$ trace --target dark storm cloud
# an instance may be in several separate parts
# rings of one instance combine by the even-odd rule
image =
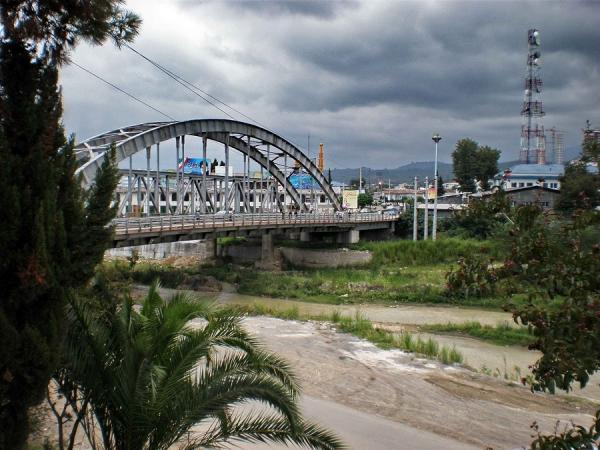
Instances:
[[[153,0],[131,0],[127,3],[147,20],[136,47],[190,81],[289,138],[304,145],[308,133],[325,143],[336,166],[369,165],[383,167],[427,158],[423,150],[430,151],[432,130],[443,134],[442,159],[447,160],[455,141],[466,136],[503,150],[503,159],[514,159],[518,153],[528,28],[535,27],[541,29],[544,90],[542,96],[548,114],[543,124],[565,129],[568,147],[580,144],[580,130],[587,118],[600,126],[600,2],[520,1],[302,1],[206,1],[181,0],[167,4]],[[175,117],[223,117],[223,114],[182,88],[131,53],[81,49],[75,58]],[[93,100],[94,116],[90,121],[88,92],[105,90],[69,68],[65,82],[66,124],[81,136],[144,120],[151,115],[138,105],[132,106],[112,91]],[[117,102],[120,106],[116,113],[109,110]]]
[[[548,25],[548,39],[543,31],[543,57],[550,59],[550,69],[558,72],[548,78],[547,87],[558,88],[585,77],[586,72],[597,70],[600,60],[596,56],[599,47],[593,44],[600,36],[597,16],[590,19],[588,6],[566,22],[557,7],[542,8],[540,4],[527,4],[478,2],[457,3],[445,2],[435,14],[419,14],[419,5],[402,3],[390,8],[395,10],[379,20],[376,27],[357,30],[347,29],[334,36],[324,35],[292,36],[287,43],[287,51],[316,68],[338,76],[341,82],[332,89],[328,86],[320,86],[318,78],[309,88],[316,89],[318,107],[332,109],[386,102],[449,109],[464,117],[479,115],[486,110],[509,114],[508,100],[522,89],[526,55],[526,33],[529,17],[536,17],[538,21]],[[299,103],[293,93],[288,93],[281,101],[286,108],[309,108],[316,103],[305,94]],[[414,26],[405,26],[412,21]]]
[[[359,1],[351,0],[230,0],[226,3],[232,8],[240,12],[247,12],[256,15],[267,14],[272,16],[287,15],[293,15],[306,16],[324,19],[330,19],[336,16],[338,12],[350,7],[356,6]],[[181,0],[177,1],[186,7],[198,6],[203,3],[210,3],[210,1],[199,2],[195,0]]]
[[[357,2],[349,0],[332,0],[328,1],[310,0],[304,0],[300,1],[292,0],[281,1],[265,0],[241,0],[233,2],[237,8],[247,10],[255,14],[260,14],[279,15],[286,14],[308,16],[324,19],[330,19],[334,17],[341,11],[352,6],[356,6]]]

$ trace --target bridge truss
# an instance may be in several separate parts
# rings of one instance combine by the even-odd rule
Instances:
[[[93,183],[95,176],[111,146],[115,146],[117,163],[129,159],[129,170],[123,173],[128,178],[127,189],[119,200],[120,215],[132,210],[135,194],[138,206],[145,204],[143,209],[148,216],[153,209],[155,213],[184,214],[193,212],[204,213],[214,213],[220,211],[247,212],[264,212],[266,204],[270,210],[286,211],[286,204],[293,203],[299,211],[307,211],[308,207],[300,194],[289,181],[289,175],[295,166],[300,166],[314,178],[335,210],[341,210],[339,201],[329,183],[313,162],[297,147],[283,138],[263,128],[239,121],[215,119],[199,119],[183,121],[146,123],[114,130],[91,138],[79,144],[75,149],[76,157],[79,163],[77,173],[81,175],[84,186],[88,187]],[[202,169],[202,175],[192,176],[184,174],[178,162],[185,159],[185,136],[197,136],[202,138],[203,159],[207,160],[207,144],[209,140],[221,143],[224,149],[225,175],[217,177]],[[175,173],[168,173],[160,168],[160,143],[175,139],[176,155]],[[229,154],[231,148],[242,154],[244,163],[243,174],[239,176],[229,173]],[[147,169],[133,171],[130,160],[134,154],[146,151]],[[269,175],[258,180],[250,176],[251,161]],[[154,148],[156,167],[150,168],[151,155]]]

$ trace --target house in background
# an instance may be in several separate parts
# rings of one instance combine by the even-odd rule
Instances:
[[[560,189],[560,182],[559,177],[564,175],[564,164],[519,164],[508,169],[502,173],[497,174],[494,180],[496,186],[500,186],[506,191],[517,188],[532,187],[539,186],[556,190]]]
[[[511,206],[515,207],[525,205],[535,205],[540,207],[543,209],[554,209],[560,197],[560,190],[538,185],[536,186],[530,186],[514,188],[505,191],[510,202]]]

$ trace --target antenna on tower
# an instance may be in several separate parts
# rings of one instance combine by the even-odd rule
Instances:
[[[528,32],[528,49],[527,68],[525,81],[524,100],[521,112],[523,119],[521,130],[521,143],[520,158],[521,162],[529,164],[530,163],[545,164],[545,137],[544,128],[541,124],[541,119],[545,114],[541,99],[541,92],[543,84],[540,74],[541,58],[541,49],[540,32],[536,29],[530,29]]]

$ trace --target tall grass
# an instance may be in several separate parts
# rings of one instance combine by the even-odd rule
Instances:
[[[258,302],[250,303],[252,304],[228,306],[249,315],[264,315],[289,320],[309,320],[328,321],[335,325],[338,330],[368,341],[383,349],[399,349],[431,359],[438,360],[445,364],[462,364],[464,359],[461,353],[454,348],[439,345],[436,341],[430,338],[425,340],[406,332],[398,334],[373,326],[371,321],[358,311],[352,316],[344,316],[339,310],[335,310],[328,315],[318,316],[302,315],[296,306],[286,309],[274,308]]]
[[[447,333],[464,334],[499,345],[516,345],[527,346],[531,344],[535,341],[535,337],[529,333],[529,329],[522,327],[515,327],[506,322],[495,325],[497,326],[485,325],[475,321],[471,321],[459,324],[453,323],[425,325],[420,328],[424,331],[439,333]]]
[[[438,240],[417,241],[403,240],[372,242],[364,242],[356,244],[354,248],[368,250],[373,253],[373,265],[424,265],[455,262],[460,258],[476,253],[484,253],[499,259],[503,253],[502,245],[493,241],[479,241],[471,239],[446,238]]]
[[[255,302],[250,304],[230,306],[232,308],[249,315],[258,315],[274,317],[286,320],[300,320],[307,317],[302,317],[297,306],[293,306],[289,308],[274,308],[259,302]]]
[[[445,364],[462,363],[464,359],[461,353],[454,348],[449,348],[441,345],[431,338],[424,340],[407,332],[402,332],[399,335],[386,330],[374,327],[370,320],[357,311],[353,317],[343,316],[338,312],[333,313],[327,318],[333,323],[342,331],[352,334],[358,337],[369,341],[381,348],[386,349],[397,348],[423,356],[430,359],[435,359],[440,361]]]

